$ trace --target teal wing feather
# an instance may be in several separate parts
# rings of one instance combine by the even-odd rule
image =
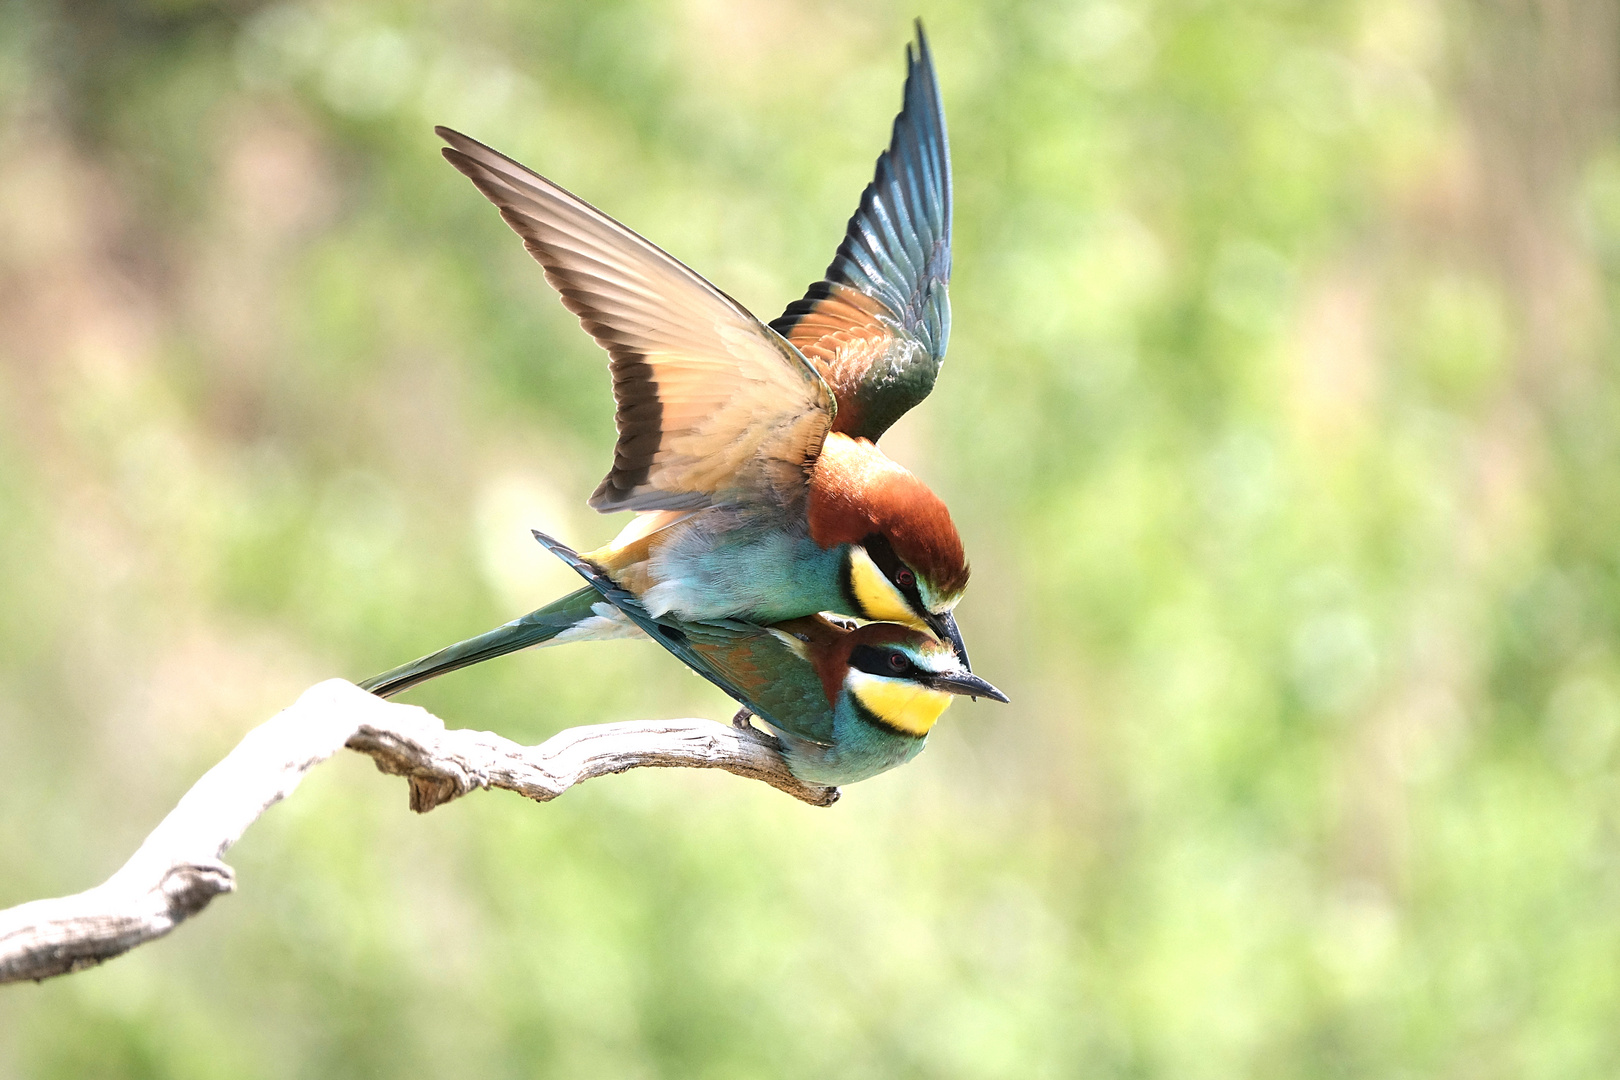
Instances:
[[[952,179],[945,118],[931,53],[919,19],[915,51],[909,46],[903,110],[895,119],[890,147],[877,160],[874,179],[866,188],[826,275],[770,325],[815,363],[834,390],[839,406],[833,430],[873,440],[930,393],[946,351],[950,327],[948,288],[951,266]]]
[[[705,635],[694,635],[690,640],[693,649],[713,673],[740,690],[750,710],[777,728],[808,741],[830,746],[834,736],[834,714],[816,669],[773,629],[756,627],[753,632],[722,641]]]
[[[386,698],[440,675],[548,641],[593,615],[593,605],[602,600],[595,589],[583,588],[544,607],[485,633],[450,646],[361,682],[361,688]]]
[[[690,634],[697,632],[725,641],[758,629],[747,623],[723,621],[692,623],[667,617],[655,619],[634,594],[623,588],[565,544],[537,530],[532,530],[535,539],[583,577],[594,591],[617,607],[651,637],[673,653],[690,667],[744,705],[755,707],[738,688],[729,685],[714,672],[690,643]]]
[[[832,738],[833,713],[813,666],[772,630],[741,621],[688,621],[666,616],[654,618],[639,599],[564,544],[536,530],[535,539],[579,573],[597,593],[615,605],[648,634],[692,669],[751,711],[781,729],[811,741],[826,742]]]

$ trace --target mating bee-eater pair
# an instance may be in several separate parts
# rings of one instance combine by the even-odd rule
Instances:
[[[638,514],[610,544],[581,556],[545,536],[538,539],[585,576],[588,586],[510,623],[362,683],[384,697],[438,675],[530,646],[648,634],[778,732],[792,772],[808,781],[838,785],[866,778],[914,757],[952,694],[1007,698],[972,672],[952,613],[968,581],[968,565],[949,511],[932,490],[873,445],[878,436],[931,391],[949,338],[951,180],[944,117],[930,52],[919,23],[916,51],[909,50],[903,110],[826,276],[768,326],[685,265],[557,185],[472,139],[441,127],[445,157],[495,204],[583,326],[610,355],[618,434],[613,467],[588,502],[599,511],[634,510]]]

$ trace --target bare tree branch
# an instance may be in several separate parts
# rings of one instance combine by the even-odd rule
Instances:
[[[235,749],[193,786],[122,868],[101,885],[76,895],[25,903],[0,912],[0,983],[42,979],[92,966],[162,936],[236,884],[223,855],[264,811],[291,793],[310,770],[345,746],[372,757],[381,771],[409,779],[411,809],[424,812],[478,788],[503,788],[544,803],[584,780],[641,767],[717,768],[764,782],[815,806],[831,806],[839,790],[807,784],[791,776],[773,738],[754,729],[695,719],[620,723],[573,728],[529,748],[488,732],[446,730],[442,721],[421,708],[386,702],[340,679],[314,685],[292,706],[249,733]]]

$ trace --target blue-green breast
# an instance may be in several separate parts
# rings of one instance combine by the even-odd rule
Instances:
[[[832,738],[824,743],[806,740],[779,730],[785,756],[794,775],[808,782],[836,786],[858,782],[907,763],[923,749],[927,737],[904,734],[871,722],[862,716],[847,693],[842,694],[832,712],[833,727]]]
[[[844,547],[821,548],[809,537],[807,527],[784,531],[778,517],[762,515],[757,524],[720,507],[682,523],[681,532],[657,549],[651,559],[652,577],[658,582],[639,598],[654,618],[672,614],[686,620],[718,620],[744,613],[751,622],[767,624],[846,607],[841,578]]]

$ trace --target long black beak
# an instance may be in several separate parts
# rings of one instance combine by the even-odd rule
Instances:
[[[961,673],[954,673],[931,675],[924,682],[929,688],[976,698],[985,697],[1005,703],[1010,700],[1007,696],[987,681],[976,675],[965,671]]]
[[[926,619],[938,638],[951,644],[955,653],[967,670],[971,671],[971,666],[965,645],[953,615],[950,611],[938,614],[929,614]]]

